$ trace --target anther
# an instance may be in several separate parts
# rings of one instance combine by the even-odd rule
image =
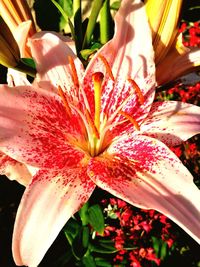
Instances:
[[[140,88],[135,81],[129,78],[128,77],[128,81],[132,86],[132,88],[133,86],[138,96],[139,100],[139,101],[141,105],[144,104],[144,94],[143,96],[142,92]]]
[[[115,80],[113,75],[112,70],[107,60],[104,56],[100,54],[98,57],[100,58],[103,63],[110,78],[114,81]]]
[[[79,88],[79,83],[76,67],[74,62],[74,58],[73,60],[72,56],[68,56],[68,60],[71,68],[71,73],[73,82],[75,86],[75,87]]]
[[[61,98],[65,108],[66,112],[69,117],[71,117],[71,110],[68,103],[67,99],[63,91],[59,85],[58,87],[58,93]]]
[[[140,129],[140,127],[136,120],[131,116],[125,112],[123,111],[119,111],[119,115],[120,114],[130,121],[132,123],[136,129],[137,130],[139,131]]]

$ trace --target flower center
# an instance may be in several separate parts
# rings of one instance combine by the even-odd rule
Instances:
[[[139,104],[141,105],[144,104],[144,96],[136,82],[129,77],[125,82],[129,82],[129,86],[132,91],[121,103],[111,115],[107,115],[103,113],[102,108],[102,89],[104,82],[104,74],[101,72],[96,72],[92,74],[92,83],[94,95],[94,111],[93,116],[85,93],[79,83],[76,67],[74,61],[72,57],[68,57],[68,61],[71,68],[71,76],[76,90],[83,90],[78,93],[81,93],[84,103],[85,108],[81,109],[68,101],[67,96],[63,91],[59,85],[58,88],[58,93],[61,98],[66,111],[67,117],[70,119],[73,113],[73,109],[78,113],[82,121],[85,126],[86,133],[87,145],[76,144],[85,150],[87,146],[87,150],[92,157],[96,156],[101,153],[112,141],[112,139],[106,140],[107,136],[107,132],[114,126],[116,126],[127,121],[132,123],[136,130],[139,131],[140,127],[137,121],[133,118],[132,114],[128,114],[124,109],[129,100],[131,100],[135,94],[137,95]],[[113,90],[116,82],[110,66],[105,57],[101,55],[97,56],[102,62],[105,67],[108,77],[113,83]],[[124,119],[115,121],[116,117],[121,115]]]

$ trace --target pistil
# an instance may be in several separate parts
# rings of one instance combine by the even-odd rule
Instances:
[[[93,74],[92,77],[94,88],[94,95],[95,109],[94,122],[98,132],[99,132],[100,128],[100,122],[101,104],[101,100],[102,88],[102,84],[104,76],[101,72],[97,72]]]

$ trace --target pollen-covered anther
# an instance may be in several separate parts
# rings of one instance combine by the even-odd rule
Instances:
[[[73,56],[68,56],[69,66],[70,64],[71,69],[71,73],[73,82],[75,86],[75,87],[79,88],[79,81],[76,68],[74,61],[75,60],[71,57]]]
[[[58,93],[61,98],[67,114],[70,118],[71,116],[71,110],[68,103],[67,99],[61,87],[59,85],[58,88]]]
[[[98,57],[100,58],[104,65],[106,69],[106,71],[111,79],[114,81],[115,81],[114,74],[113,76],[112,70],[107,60],[104,56],[100,54]]]
[[[125,112],[123,111],[119,111],[119,115],[120,114],[123,116],[133,124],[137,131],[138,130],[139,132],[140,128],[140,127],[137,121],[131,116]]]
[[[140,88],[134,80],[130,78],[127,79],[128,81],[135,90],[138,96],[139,100],[139,101],[141,105],[144,104],[144,99],[145,101],[144,96]]]

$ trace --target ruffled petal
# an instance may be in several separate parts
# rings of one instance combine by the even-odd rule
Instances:
[[[32,267],[38,266],[38,265],[53,242],[67,221],[74,213],[80,209],[83,204],[87,201],[96,186],[87,176],[85,167],[78,168],[68,169],[62,172],[56,171],[40,171],[37,176],[35,176],[33,181],[27,188],[24,194],[17,213],[13,236],[13,251],[14,259],[17,265],[24,265]]]
[[[89,164],[88,173],[90,177],[98,186],[116,196],[138,207],[148,209],[155,209],[169,217],[181,227],[198,242],[200,243],[200,192],[193,182],[193,179],[191,175],[181,162],[164,144],[157,140],[146,136],[130,136],[127,134],[113,143],[103,155],[96,158],[92,158]]]
[[[52,91],[57,91],[57,88],[59,85],[66,94],[68,98],[71,103],[77,103],[79,98],[79,92],[76,79],[78,80],[82,78],[84,69],[81,62],[70,48],[64,41],[59,38],[57,34],[45,32],[44,34],[40,33],[39,38],[37,33],[35,37],[34,37],[29,40],[29,44],[31,49],[32,55],[36,62],[36,66],[38,73],[37,78],[35,82],[37,81],[40,87],[45,88]],[[69,58],[71,58],[75,64],[76,72],[69,63]]]
[[[11,180],[15,180],[21,184],[25,186],[31,182],[32,176],[27,167],[27,166],[21,163],[0,152],[0,173],[1,175],[5,175]]]
[[[143,123],[141,127],[141,133],[158,139],[163,142],[168,146],[174,146],[179,144],[197,134],[200,133],[200,107],[194,105],[176,101],[167,101],[163,102],[155,102],[152,106],[152,108],[147,118]]]
[[[94,106],[92,76],[93,72],[102,72],[105,76],[105,81],[102,90],[102,101],[103,105],[102,109],[102,113],[108,113],[108,118],[118,105],[119,107],[121,101],[125,99],[134,89],[127,81],[128,78],[134,79],[141,89],[143,95],[147,98],[151,96],[154,93],[155,79],[154,54],[152,46],[151,33],[148,23],[143,4],[138,0],[137,1],[123,0],[119,10],[115,17],[115,34],[112,40],[103,46],[91,60],[86,70],[83,84],[91,109],[91,113],[93,113]],[[112,70],[115,79],[114,83],[109,77],[107,69],[101,59],[100,55],[104,57],[107,61]],[[132,95],[132,106],[139,105],[138,100],[138,95],[134,92]],[[153,97],[151,97],[151,102],[153,101]]]
[[[0,147],[1,151],[13,158],[21,162],[35,167],[56,168],[63,168],[67,166],[75,166],[84,158],[85,154],[78,146],[83,145],[85,141],[84,134],[84,128],[80,119],[77,114],[73,113],[69,119],[66,113],[66,110],[59,96],[53,93],[48,92],[39,88],[35,88],[31,86],[23,86],[14,88],[6,86],[0,86],[0,92],[1,96],[0,101]]]

